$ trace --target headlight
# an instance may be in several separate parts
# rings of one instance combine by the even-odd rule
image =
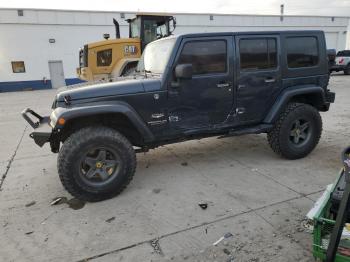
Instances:
[[[50,116],[50,125],[53,129],[56,125],[57,121],[57,117],[55,113],[55,110],[53,110]]]

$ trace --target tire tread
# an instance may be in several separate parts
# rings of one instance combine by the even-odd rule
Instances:
[[[111,128],[100,126],[95,127],[89,127],[83,128],[72,134],[64,143],[59,153],[57,161],[59,177],[64,187],[71,195],[80,200],[91,202],[99,201],[113,197],[121,193],[126,188],[133,178],[136,168],[136,157],[135,152],[130,142],[122,134]],[[89,193],[86,187],[84,188],[77,184],[71,174],[69,169],[72,163],[70,161],[73,152],[75,152],[79,148],[81,144],[90,139],[96,138],[96,136],[101,137],[109,137],[120,143],[124,144],[127,151],[126,153],[130,159],[131,168],[130,169],[122,183],[116,190],[106,193],[91,192],[91,188]]]

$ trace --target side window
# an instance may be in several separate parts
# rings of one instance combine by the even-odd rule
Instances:
[[[225,40],[212,40],[210,41],[199,41],[189,42],[185,44],[179,59],[178,64],[193,64],[193,75],[199,75],[213,73],[225,73],[227,70],[227,46]]]
[[[242,39],[239,41],[240,59],[240,70],[255,70],[268,69],[272,69],[277,67],[277,46],[275,38],[256,38],[252,39]]]
[[[12,66],[12,69],[13,73],[25,73],[25,66],[24,61],[13,61],[11,62]]]
[[[314,66],[318,64],[318,56],[319,58],[318,49],[318,45],[316,37],[289,37],[286,39],[287,43],[286,47],[287,51],[288,68],[296,68],[309,67]]]
[[[109,66],[112,62],[112,49],[105,49],[107,50],[99,51],[97,53],[97,65],[98,67],[103,66]]]

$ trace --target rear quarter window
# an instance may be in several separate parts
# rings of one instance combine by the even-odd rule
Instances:
[[[308,36],[304,36],[300,37],[287,37],[286,48],[287,54],[288,68],[299,68],[312,67],[317,65],[319,61],[319,53],[318,42],[316,37]]]

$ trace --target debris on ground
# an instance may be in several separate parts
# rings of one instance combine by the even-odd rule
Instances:
[[[225,254],[229,255],[232,253],[226,248],[224,248],[223,251]]]
[[[24,206],[26,207],[29,207],[35,205],[36,203],[36,201],[32,201],[28,203]]]
[[[160,188],[156,188],[151,191],[156,194],[160,193],[161,189]]]
[[[182,162],[181,165],[184,166],[188,166],[188,163],[186,162]]]
[[[300,228],[304,230],[307,233],[312,233],[314,228],[313,220],[307,219],[305,219],[301,221]]]
[[[208,205],[207,203],[200,203],[198,204],[203,210],[207,209]]]
[[[29,231],[24,234],[29,235],[35,232],[33,231]]]
[[[216,246],[222,241],[225,239],[227,239],[233,236],[229,231],[228,233],[227,233],[216,241],[216,242],[213,243],[214,246]]]
[[[4,222],[6,223],[3,223],[3,227],[6,227],[8,224],[8,222]]]
[[[69,200],[65,197],[57,197],[52,200],[51,205],[58,205],[66,203],[71,209],[76,210],[83,208],[85,206],[85,202],[77,199],[75,198],[73,198]]]
[[[106,220],[105,221],[105,222],[110,223],[115,220],[115,217],[114,216],[110,218]]]
[[[151,239],[150,243],[155,253],[162,255],[163,255],[163,253],[160,246],[159,241],[159,239],[157,238],[152,240]]]
[[[56,198],[50,203],[51,207],[52,205],[56,205],[60,202],[62,198],[60,197]]]

